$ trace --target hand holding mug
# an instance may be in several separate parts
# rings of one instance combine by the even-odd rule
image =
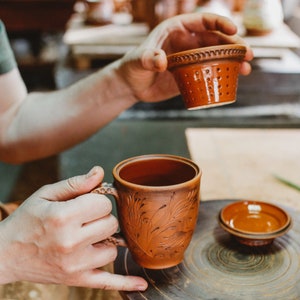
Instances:
[[[111,213],[111,202],[106,196],[88,193],[102,181],[104,173],[101,167],[95,167],[86,175],[78,176],[53,184],[42,187],[30,197],[12,214],[0,223],[0,280],[1,284],[17,281],[29,281],[33,282],[63,284],[71,286],[81,286],[93,288],[121,290],[143,290],[147,289],[147,283],[143,278],[132,276],[123,276],[106,272],[98,268],[108,264],[115,260],[117,253],[116,246],[100,242],[114,234],[118,227],[118,221]]]

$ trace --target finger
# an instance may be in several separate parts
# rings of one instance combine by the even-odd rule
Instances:
[[[237,33],[237,28],[235,24],[228,18],[227,17],[214,14],[210,14],[206,13],[208,14],[203,14],[202,21],[204,25],[206,30],[219,31],[225,34],[229,35],[233,35]]]
[[[111,244],[98,243],[90,246],[90,253],[89,257],[85,256],[83,256],[82,266],[80,267],[85,268],[88,270],[96,269],[104,266],[107,265],[115,260],[117,256],[117,248],[115,245]]]
[[[252,50],[249,46],[245,44],[245,45],[247,49],[246,53],[245,58],[246,61],[250,61],[254,58],[254,54]]]
[[[240,67],[240,73],[245,76],[250,74],[252,70],[251,65],[247,62],[242,62],[242,63]]]
[[[109,215],[112,210],[112,205],[111,200],[104,195],[92,193],[86,193],[88,194],[81,195],[77,197],[71,201],[64,202],[61,210],[63,210],[63,214],[67,216],[71,216],[72,219],[77,219],[77,223],[81,226],[102,218]]]
[[[59,262],[62,265],[58,265],[70,276],[80,272],[84,272],[89,270],[93,270],[107,265],[115,260],[117,256],[117,248],[112,244],[99,243],[95,246],[91,245],[77,251],[74,251],[67,255],[62,256]]]
[[[68,200],[82,194],[90,192],[94,188],[101,182],[104,176],[104,172],[102,168],[97,166],[90,170],[88,174],[73,177],[50,185],[46,185],[36,192],[39,196],[50,201],[59,201]]]
[[[174,18],[174,21],[180,22],[184,28],[191,32],[200,33],[204,31],[219,31],[225,34],[229,35],[233,35],[237,33],[237,28],[235,24],[228,18],[224,16],[219,15],[210,13],[192,13],[190,14],[186,14],[180,15]]]
[[[158,47],[163,47],[167,54],[194,48],[216,45],[222,44],[235,43],[239,42],[244,44],[243,39],[238,39],[236,34],[237,28],[235,24],[229,19],[225,17],[213,14],[208,14],[192,13],[194,14],[181,15],[165,21],[161,27],[160,26],[150,34],[150,38],[148,38],[148,42],[151,41],[152,45],[156,45]]]
[[[111,214],[112,208],[112,203],[106,196],[98,194],[90,193],[89,194],[83,195],[76,198],[71,201],[55,203],[60,207],[54,215],[55,215],[56,220],[62,220],[57,224],[65,224],[75,232],[76,231],[77,246],[81,245],[85,246],[90,245],[103,240],[109,237],[117,231],[118,227],[118,220]]]
[[[146,49],[143,53],[141,58],[142,66],[143,68],[147,70],[152,71],[162,72],[166,70],[167,66],[167,58],[165,52],[161,49]]]
[[[96,288],[106,290],[132,291],[143,291],[147,289],[148,285],[147,281],[144,278],[136,276],[125,276],[117,274],[114,274],[97,269],[81,273],[77,278],[71,282],[66,283],[69,285],[76,286],[83,286],[92,288]]]
[[[84,225],[80,231],[80,236],[82,241],[86,244],[93,244],[97,243],[106,239],[115,233],[118,229],[118,224],[119,226],[117,219],[112,215],[110,215],[105,217],[89,223]]]

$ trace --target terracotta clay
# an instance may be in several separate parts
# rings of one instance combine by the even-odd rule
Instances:
[[[232,103],[236,101],[236,95],[238,84],[238,79],[240,64],[244,58],[246,51],[246,47],[242,45],[230,44],[231,45],[212,46],[184,51],[168,55],[168,68],[173,74],[184,101],[186,108],[190,110],[223,105]]]
[[[237,201],[223,208],[220,213],[219,218],[219,222],[222,228],[237,238],[240,243],[252,246],[261,246],[269,244],[277,237],[286,233],[291,227],[292,223],[289,214],[281,208],[273,204],[259,201]]]
[[[200,189],[201,171],[195,163],[188,159],[182,157],[162,154],[146,155],[130,158],[119,163],[113,170],[114,184],[103,184],[93,192],[104,194],[112,194],[116,200],[120,227],[133,258],[140,266],[151,269],[162,269],[177,265],[183,260],[184,253],[190,242],[196,225],[200,200]]]

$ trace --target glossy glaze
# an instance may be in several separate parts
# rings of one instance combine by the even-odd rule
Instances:
[[[259,246],[269,244],[277,237],[286,233],[291,228],[291,219],[288,213],[283,209],[273,204],[259,201],[237,201],[223,208],[220,213],[219,218],[219,222],[222,227],[231,234],[235,236],[241,243],[253,246]]]
[[[240,64],[244,57],[246,52],[245,46],[241,45],[223,45],[194,49],[168,55],[168,69],[172,72],[182,96],[187,109],[198,109],[229,104],[236,101],[236,95],[238,84],[238,79]]]

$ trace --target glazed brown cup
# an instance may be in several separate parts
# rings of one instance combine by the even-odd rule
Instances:
[[[173,75],[184,101],[186,108],[190,110],[205,108],[229,104],[235,102],[236,98],[240,65],[244,58],[246,53],[246,46],[235,44],[229,44],[227,45],[213,46],[188,50],[168,55],[168,69]]]
[[[184,253],[190,242],[196,225],[200,200],[200,190],[201,170],[195,163],[188,159],[182,157],[164,154],[150,154],[129,158],[116,165],[113,170],[114,184],[103,184],[97,188],[93,192],[113,195],[116,200],[120,228],[132,257],[136,263],[143,267],[151,269],[161,269],[175,266],[183,260]]]

